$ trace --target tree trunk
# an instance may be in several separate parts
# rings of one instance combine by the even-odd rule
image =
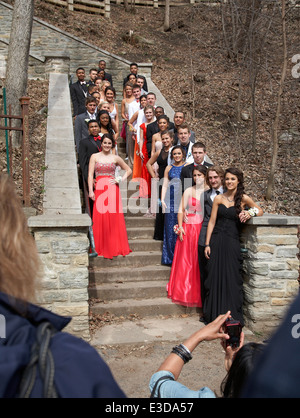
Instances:
[[[128,0],[124,0],[124,4],[125,12],[129,12],[130,10],[130,9],[129,5]]]
[[[287,67],[287,50],[286,27],[285,4],[285,0],[281,0],[282,5],[281,9],[282,29],[283,51],[283,61],[281,73],[281,77],[279,87],[277,100],[277,104],[275,117],[272,128],[272,136],[273,148],[271,166],[267,187],[266,195],[266,199],[271,199],[273,193],[274,185],[274,177],[276,166],[278,154],[278,133],[279,121],[281,109],[281,103],[286,75]]]
[[[20,115],[21,111],[19,99],[26,94],[27,88],[29,53],[32,29],[34,9],[34,0],[15,0],[14,5],[10,36],[6,75],[7,106],[11,105],[12,113],[14,115]],[[20,135],[17,135],[13,130],[12,141],[14,147],[20,146]],[[18,126],[17,121],[13,121],[13,126]]]
[[[163,30],[166,31],[170,30],[170,0],[165,0],[165,8],[164,21]]]

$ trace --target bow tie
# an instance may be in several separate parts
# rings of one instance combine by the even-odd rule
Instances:
[[[79,83],[81,83],[81,85],[86,84],[86,82],[84,81]]]
[[[139,104],[139,99],[137,99],[136,100]]]
[[[94,137],[94,139],[95,141],[100,140],[101,140],[101,136],[98,136]]]

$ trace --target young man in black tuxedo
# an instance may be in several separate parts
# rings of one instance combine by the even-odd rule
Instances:
[[[111,87],[113,87],[113,84],[112,75],[108,73],[104,70],[106,70],[106,64],[105,60],[100,60],[98,65],[99,65],[98,71],[101,70],[105,71],[104,72],[104,80],[106,80],[110,82]]]
[[[212,164],[205,161],[206,149],[206,145],[201,142],[197,142],[192,145],[192,151],[193,163],[191,163],[183,167],[181,173],[181,177],[182,187],[183,193],[189,186],[190,188],[193,184],[193,172],[194,166],[200,165],[204,165],[207,168],[211,166],[212,166]]]
[[[130,66],[130,74],[135,74],[137,77],[145,79],[144,80],[143,89],[147,92],[148,92],[148,88],[146,78],[142,75],[138,74],[138,64],[136,63],[131,63]],[[128,75],[124,78],[123,83],[123,88],[125,87],[126,81],[127,83],[129,79],[129,75]]]
[[[182,124],[186,123],[185,113],[181,111],[176,111],[174,114],[174,119],[173,117],[174,125],[174,144],[176,144],[180,145],[178,135],[178,129]],[[190,142],[195,143],[195,132],[191,130],[190,133]]]
[[[96,153],[101,151],[101,137],[99,136],[100,128],[98,122],[95,120],[90,120],[87,124],[88,128],[89,136],[81,140],[79,146],[79,153],[78,151],[79,158],[79,162],[82,174],[84,179],[87,184],[88,178],[88,171],[89,161],[92,154]]]
[[[87,137],[88,137],[89,134],[87,122],[91,119],[96,121],[97,113],[97,103],[96,99],[92,97],[88,97],[86,100],[86,108],[84,113],[82,113],[76,117],[74,127],[74,131],[75,141],[77,152],[79,152],[79,148],[81,140],[82,140]]]
[[[98,75],[98,71],[97,68],[91,68],[89,71],[89,77],[90,79],[86,82],[87,86],[94,85],[95,85],[95,81]]]
[[[78,79],[75,83],[71,84],[70,89],[70,94],[73,107],[73,115],[75,118],[80,114],[84,112],[85,112],[85,100],[87,96],[87,89],[88,91],[87,85],[85,81],[85,72],[84,68],[79,67],[76,71],[76,75]]]
[[[210,188],[210,189],[204,192],[203,206],[204,210],[203,217],[203,221],[199,237],[198,244],[198,256],[200,272],[201,290],[202,306],[205,298],[205,288],[206,270],[207,260],[204,254],[206,234],[207,228],[211,214],[212,210],[213,202],[214,198],[219,194],[223,194],[224,191],[223,186],[224,171],[221,167],[217,166],[210,166],[207,170],[206,177],[206,181]]]

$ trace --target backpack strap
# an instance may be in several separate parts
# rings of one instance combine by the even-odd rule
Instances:
[[[19,398],[29,398],[35,383],[37,375],[37,367],[39,367],[39,372],[43,382],[43,398],[57,398],[58,395],[54,385],[54,375],[55,367],[53,357],[49,347],[52,336],[58,331],[48,322],[42,322],[37,328],[36,341],[33,345],[31,351],[31,358],[22,375],[19,391]]]
[[[160,389],[160,387],[163,382],[160,385],[158,389],[158,395],[156,396],[154,396],[156,389],[160,381],[161,382],[163,380],[173,380],[174,382],[174,378],[168,375],[166,375],[161,377],[156,381],[156,382],[151,392],[150,398],[155,398],[153,397],[160,398],[161,398]]]

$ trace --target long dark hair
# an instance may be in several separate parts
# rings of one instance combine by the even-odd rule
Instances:
[[[221,384],[221,390],[223,397],[228,398],[238,398],[240,395],[244,384],[248,376],[252,370],[256,360],[259,355],[263,350],[264,345],[252,342],[251,343],[245,344],[236,354],[233,361],[229,371],[224,379]]]
[[[109,122],[106,128],[111,136],[113,137],[115,133],[112,127],[111,118],[108,111],[106,110],[100,110],[100,111],[97,116],[97,121],[101,130],[101,126],[100,117],[101,115],[106,114],[109,116]]]
[[[242,198],[244,193],[244,176],[242,171],[237,168],[234,167],[230,167],[225,170],[224,177],[224,181],[225,183],[225,178],[227,173],[233,174],[237,177],[238,181],[237,189],[236,193],[234,197],[234,206],[236,210],[237,215],[241,212],[242,208],[241,207]]]

